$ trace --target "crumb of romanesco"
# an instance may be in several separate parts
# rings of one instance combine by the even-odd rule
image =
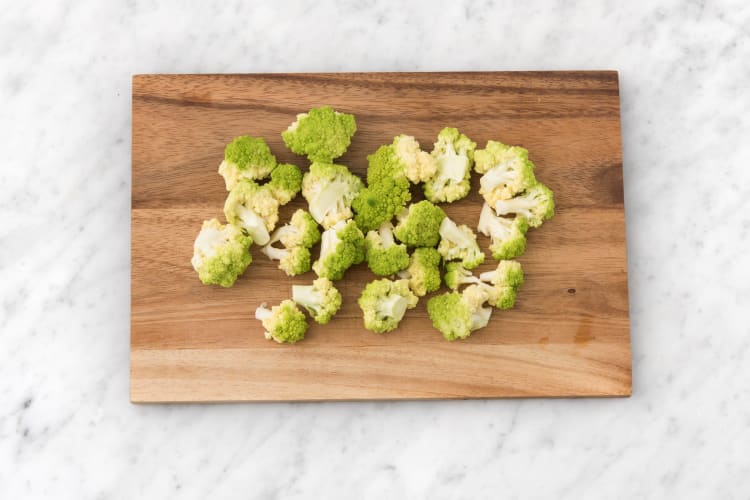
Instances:
[[[199,278],[203,284],[215,284],[225,287],[231,287],[253,260],[248,250],[252,242],[252,238],[244,234],[241,229],[233,225],[223,225],[215,218],[203,222],[201,230],[194,243],[194,253],[190,263],[198,273]]]

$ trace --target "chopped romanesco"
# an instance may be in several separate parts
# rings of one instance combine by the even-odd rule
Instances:
[[[281,134],[284,141],[288,148],[295,153],[306,156],[313,162],[330,162],[344,154],[347,149],[356,130],[356,124],[354,115],[336,112],[329,106],[323,106],[318,108],[313,108],[309,112],[298,114],[296,121],[291,124],[288,129]]]
[[[480,193],[491,206],[501,199],[509,199],[536,184],[534,173],[534,165],[528,158],[528,150],[517,146],[509,146],[497,141],[488,141],[486,149],[475,151],[475,170],[479,173],[485,174],[480,178]]]
[[[271,152],[264,139],[247,136],[239,136],[225,147],[225,157],[219,167],[218,172],[224,179],[226,188],[229,192],[241,179],[257,180],[267,178],[276,166],[276,158]]]
[[[414,250],[410,258],[410,263],[407,269],[398,273],[399,278],[408,279],[410,288],[414,294],[420,297],[439,289],[441,281],[440,272],[440,267],[441,257],[439,253],[436,249],[428,247],[421,247]]]
[[[309,213],[302,209],[298,209],[292,216],[290,222],[279,228],[271,235],[269,245],[279,241],[287,248],[302,246],[306,248],[310,248],[319,242],[321,238],[321,234],[319,230],[318,225]]]
[[[407,309],[415,307],[419,298],[410,291],[408,283],[405,279],[394,281],[387,279],[381,279],[372,282],[367,285],[361,295],[358,302],[363,312],[365,328],[377,333],[384,333],[394,330],[402,319]]]
[[[347,220],[352,217],[351,204],[362,188],[362,182],[360,178],[353,174],[343,165],[320,163],[313,163],[308,172],[304,175],[302,185],[302,193],[309,204],[310,212],[314,219],[326,229],[330,228],[338,222]]]
[[[537,183],[522,193],[510,199],[497,201],[494,207],[497,214],[502,215],[514,214],[525,217],[530,227],[535,228],[541,226],[543,222],[551,218],[554,214],[554,200],[553,193],[548,187],[541,183]]]
[[[261,248],[261,252],[272,260],[278,260],[279,264],[278,268],[282,270],[289,276],[295,276],[310,271],[311,267],[311,254],[309,249],[303,246],[296,246],[281,248],[276,248],[269,244]]]
[[[361,190],[358,196],[352,203],[355,214],[354,219],[363,231],[367,231],[378,228],[382,223],[390,221],[394,216],[401,211],[411,198],[408,182],[404,179],[387,178],[375,184],[371,184]]]
[[[401,211],[397,216],[398,222],[394,230],[394,234],[398,240],[406,244],[411,247],[433,247],[437,245],[440,240],[440,227],[442,222],[446,217],[445,212],[439,207],[426,200],[422,200]]]
[[[488,324],[492,311],[491,307],[483,307],[483,303],[488,299],[488,293],[476,285],[469,286],[461,293],[454,291],[433,297],[428,301],[427,310],[434,327],[440,331],[446,340],[464,339],[470,336],[471,332],[484,327]]]
[[[441,223],[439,233],[441,238],[438,250],[445,261],[461,260],[464,267],[468,269],[472,269],[480,265],[484,260],[485,256],[479,247],[476,236],[468,226],[465,225],[457,226],[450,218],[445,217]]]
[[[277,306],[268,309],[264,303],[256,309],[255,314],[256,319],[260,320],[265,330],[265,335],[266,339],[273,340],[279,343],[294,343],[303,339],[308,327],[306,319],[304,315],[297,306],[294,301],[288,299],[283,301]]]
[[[393,227],[390,222],[386,222],[381,225],[377,231],[373,230],[368,232],[365,239],[366,259],[370,270],[377,275],[382,276],[388,276],[396,273],[406,268],[409,264],[409,257],[406,245],[395,243],[393,235]]]
[[[312,266],[318,277],[325,277],[332,280],[340,280],[348,268],[364,260],[364,236],[353,220],[349,221],[341,221],[323,233],[321,240],[320,257]]]
[[[250,179],[242,179],[231,189],[224,206],[224,213],[228,222],[244,229],[252,238],[254,242],[260,245],[265,245],[269,240],[269,231],[273,230],[278,220],[279,202],[274,198],[267,186],[260,186]]]
[[[203,222],[201,230],[194,243],[194,253],[190,263],[198,273],[199,278],[203,284],[215,284],[225,287],[231,287],[252,261],[252,257],[248,250],[252,242],[252,238],[244,234],[241,229],[233,225],[223,225],[215,218]]]
[[[301,285],[292,285],[292,297],[295,302],[305,308],[314,320],[320,324],[326,324],[337,312],[341,306],[342,302],[342,297],[340,293],[329,279],[325,278],[317,278],[312,284],[307,286]]]
[[[425,180],[424,189],[425,197],[434,203],[443,202],[452,202],[464,198],[470,192],[470,178],[474,152],[476,144],[456,129],[448,127],[443,129],[440,133],[431,155],[436,159],[437,165],[436,173],[430,178]]]
[[[491,241],[490,250],[493,256],[497,260],[510,259],[520,256],[524,253],[526,246],[526,239],[525,234],[528,229],[528,224],[523,216],[517,216],[513,218],[500,217],[496,215],[491,207],[486,202],[483,206],[477,228],[478,232],[490,237]]]
[[[281,205],[286,205],[300,192],[302,183],[302,172],[296,165],[290,164],[278,164],[275,169],[271,172],[271,179],[268,183],[268,187],[274,197],[278,200]]]

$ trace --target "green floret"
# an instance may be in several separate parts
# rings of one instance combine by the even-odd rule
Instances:
[[[321,238],[321,234],[318,225],[309,213],[302,209],[298,209],[292,216],[290,222],[279,228],[271,235],[268,245],[272,244],[279,241],[287,248],[301,246],[306,248],[310,248],[319,242]]]
[[[203,222],[201,230],[195,241],[194,252],[191,262],[192,266],[198,273],[200,281],[205,284],[215,284],[225,287],[231,287],[253,260],[248,250],[252,242],[252,238],[244,234],[241,229],[233,225],[223,225],[215,218]]]
[[[481,280],[475,276],[459,262],[448,262],[445,267],[445,273],[443,277],[445,283],[447,287],[453,290],[457,290],[461,285],[468,284],[482,284]]]
[[[311,268],[311,254],[309,249],[303,246],[295,246],[287,248],[275,248],[269,244],[263,247],[260,251],[273,260],[278,260],[279,264],[278,268],[282,270],[289,276],[294,276],[308,272]]]
[[[484,262],[485,256],[479,247],[477,241],[476,236],[468,226],[464,225],[458,226],[450,219],[446,216],[441,223],[439,231],[440,237],[440,242],[438,250],[445,261],[460,260],[466,269],[472,269]]]
[[[523,193],[508,200],[498,200],[494,206],[495,210],[498,215],[516,214],[526,218],[529,226],[534,228],[541,226],[543,222],[551,218],[554,214],[554,198],[553,193],[548,187],[541,183],[537,183]]]
[[[437,173],[437,161],[432,155],[421,150],[419,144],[414,137],[406,135],[400,135],[395,137],[392,144],[382,146],[374,153],[368,156],[368,171],[367,176],[368,184],[375,184],[387,179],[406,179],[413,183],[419,183],[432,178]]]
[[[358,195],[363,186],[360,178],[350,172],[347,167],[342,165],[322,163],[313,163],[308,172],[304,175],[302,185],[302,194],[309,203],[310,212],[314,219],[326,229],[330,228],[338,222],[350,219],[353,215],[351,209],[352,202]]]
[[[329,279],[325,278],[318,278],[309,286],[297,285],[292,285],[292,297],[295,302],[305,308],[314,320],[320,324],[327,324],[337,312],[341,306],[342,302],[342,297],[340,293]]]
[[[237,183],[241,179],[257,180],[267,178],[276,166],[276,158],[271,152],[264,139],[247,136],[239,136],[225,147],[224,161],[219,165],[218,173],[225,179],[226,190],[231,190]]]
[[[394,240],[392,231],[393,227],[390,221],[382,224],[377,231],[369,231],[366,236],[365,242],[366,256],[368,266],[372,272],[380,276],[388,276],[396,273],[406,268],[409,264],[409,257],[406,245],[402,244],[397,244]]]
[[[302,173],[298,166],[290,164],[280,164],[271,172],[271,179],[268,184],[268,188],[270,189],[273,196],[278,200],[281,205],[286,205],[300,192],[302,183]]]
[[[325,277],[331,280],[340,280],[348,268],[364,260],[364,236],[354,221],[341,221],[323,233],[321,240],[320,257],[312,266],[318,277]]]
[[[452,202],[464,198],[470,192],[470,178],[474,152],[476,144],[456,129],[448,127],[443,129],[440,133],[431,155],[436,159],[437,167],[435,175],[425,181],[424,188],[425,197],[434,203],[443,202]]]
[[[388,279],[382,279],[368,283],[358,301],[359,305],[363,312],[365,328],[377,333],[384,333],[394,330],[402,319],[407,309],[415,307],[419,298],[410,291],[407,279],[392,281]]]
[[[285,143],[290,150],[297,154],[307,156],[311,162],[329,162],[345,153],[357,128],[354,115],[336,112],[329,106],[323,106],[318,108],[313,108],[307,113],[297,114],[297,120],[290,125],[288,129],[281,134]]]
[[[402,178],[386,178],[375,184],[371,184],[360,191],[359,196],[351,203],[355,213],[354,219],[359,227],[364,231],[368,231],[378,228],[382,223],[390,221],[396,214],[400,212],[411,199],[408,181]]]
[[[533,186],[537,182],[534,175],[534,165],[528,158],[528,150],[515,146],[509,146],[497,141],[488,141],[486,148],[475,152],[475,171],[485,174],[480,178],[480,192],[488,204],[493,205],[499,200],[511,198],[517,194]]]
[[[489,307],[482,307],[483,302],[487,300],[487,293],[480,288],[473,285],[466,288],[463,293],[453,291],[431,298],[427,304],[427,310],[434,327],[442,333],[445,339],[450,341],[468,338],[473,331],[487,326],[493,309]]]
[[[269,231],[273,230],[278,220],[279,202],[274,198],[267,186],[260,186],[251,180],[242,178],[231,190],[225,202],[224,213],[228,222],[244,229],[252,238],[255,243],[261,245],[267,244],[270,238]]]
[[[307,330],[308,326],[306,319],[302,311],[300,311],[294,301],[288,299],[281,302],[278,306],[274,306],[269,310],[264,303],[256,309],[255,314],[256,319],[260,320],[265,330],[265,335],[266,339],[273,340],[279,343],[294,343],[303,339]]]
[[[524,278],[523,271],[520,263],[512,260],[504,260],[500,261],[496,269],[492,271],[481,273],[479,277],[489,296],[488,301],[490,305],[502,309],[509,309],[514,306],[518,288],[523,284]]]
[[[415,249],[411,256],[409,265],[407,269],[398,273],[399,277],[409,280],[409,284],[410,288],[414,294],[420,297],[439,289],[441,283],[440,268],[441,257],[439,253],[436,249],[428,247],[424,247]]]
[[[412,247],[435,247],[441,238],[439,232],[442,221],[446,218],[445,212],[439,207],[426,200],[424,200],[410,206],[406,209],[402,210],[398,215],[398,222],[394,230],[394,234],[398,240]]]
[[[510,259],[520,256],[524,253],[526,246],[526,239],[525,234],[528,229],[528,224],[525,218],[521,216],[517,216],[513,218],[500,217],[496,215],[490,206],[485,203],[482,209],[477,229],[479,232],[491,238],[490,250],[493,256],[497,260]]]

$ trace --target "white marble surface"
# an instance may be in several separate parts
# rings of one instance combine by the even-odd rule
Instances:
[[[0,498],[130,499],[135,498],[558,498],[749,498],[750,481],[750,5],[746,2],[630,2],[456,1],[439,8],[431,2],[346,1],[288,2],[24,2],[0,0],[0,391]],[[214,406],[132,406],[128,401],[129,289],[130,77],[132,73],[384,70],[605,69],[620,70],[634,369],[633,398],[617,400],[527,400],[444,402],[224,405]]]

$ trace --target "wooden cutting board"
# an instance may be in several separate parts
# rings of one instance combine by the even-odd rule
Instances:
[[[545,396],[628,396],[631,392],[631,374],[618,82],[617,72],[409,73],[209,75],[138,75],[133,78],[132,119],[132,211],[131,398],[132,402],[184,402],[532,397]],[[339,161],[364,176],[367,155],[399,133],[413,134],[428,151],[443,126],[456,126],[483,147],[489,138],[528,148],[539,178],[554,190],[557,207],[555,218],[528,234],[528,251],[520,258],[526,278],[514,310],[494,312],[490,324],[464,341],[448,342],[430,324],[423,298],[393,333],[381,335],[364,330],[357,299],[365,284],[376,277],[363,265],[350,269],[343,281],[336,282],[344,297],[344,305],[333,321],[323,327],[312,322],[305,341],[291,346],[267,341],[253,311],[262,301],[274,305],[291,296],[291,285],[311,283],[314,273],[289,279],[253,246],[253,264],[231,289],[201,285],[190,264],[193,242],[204,218],[223,218],[224,182],[217,172],[225,144],[242,134],[264,137],[280,162],[293,162],[306,170],[308,162],[286,150],[279,134],[303,111],[325,103],[356,116],[358,129],[349,151]],[[481,206],[475,173],[470,197],[443,207],[454,220],[476,227]],[[281,222],[306,203],[301,197],[282,209]],[[478,271],[493,269],[495,262],[489,258]],[[489,239],[480,236],[480,243],[486,251]]]

